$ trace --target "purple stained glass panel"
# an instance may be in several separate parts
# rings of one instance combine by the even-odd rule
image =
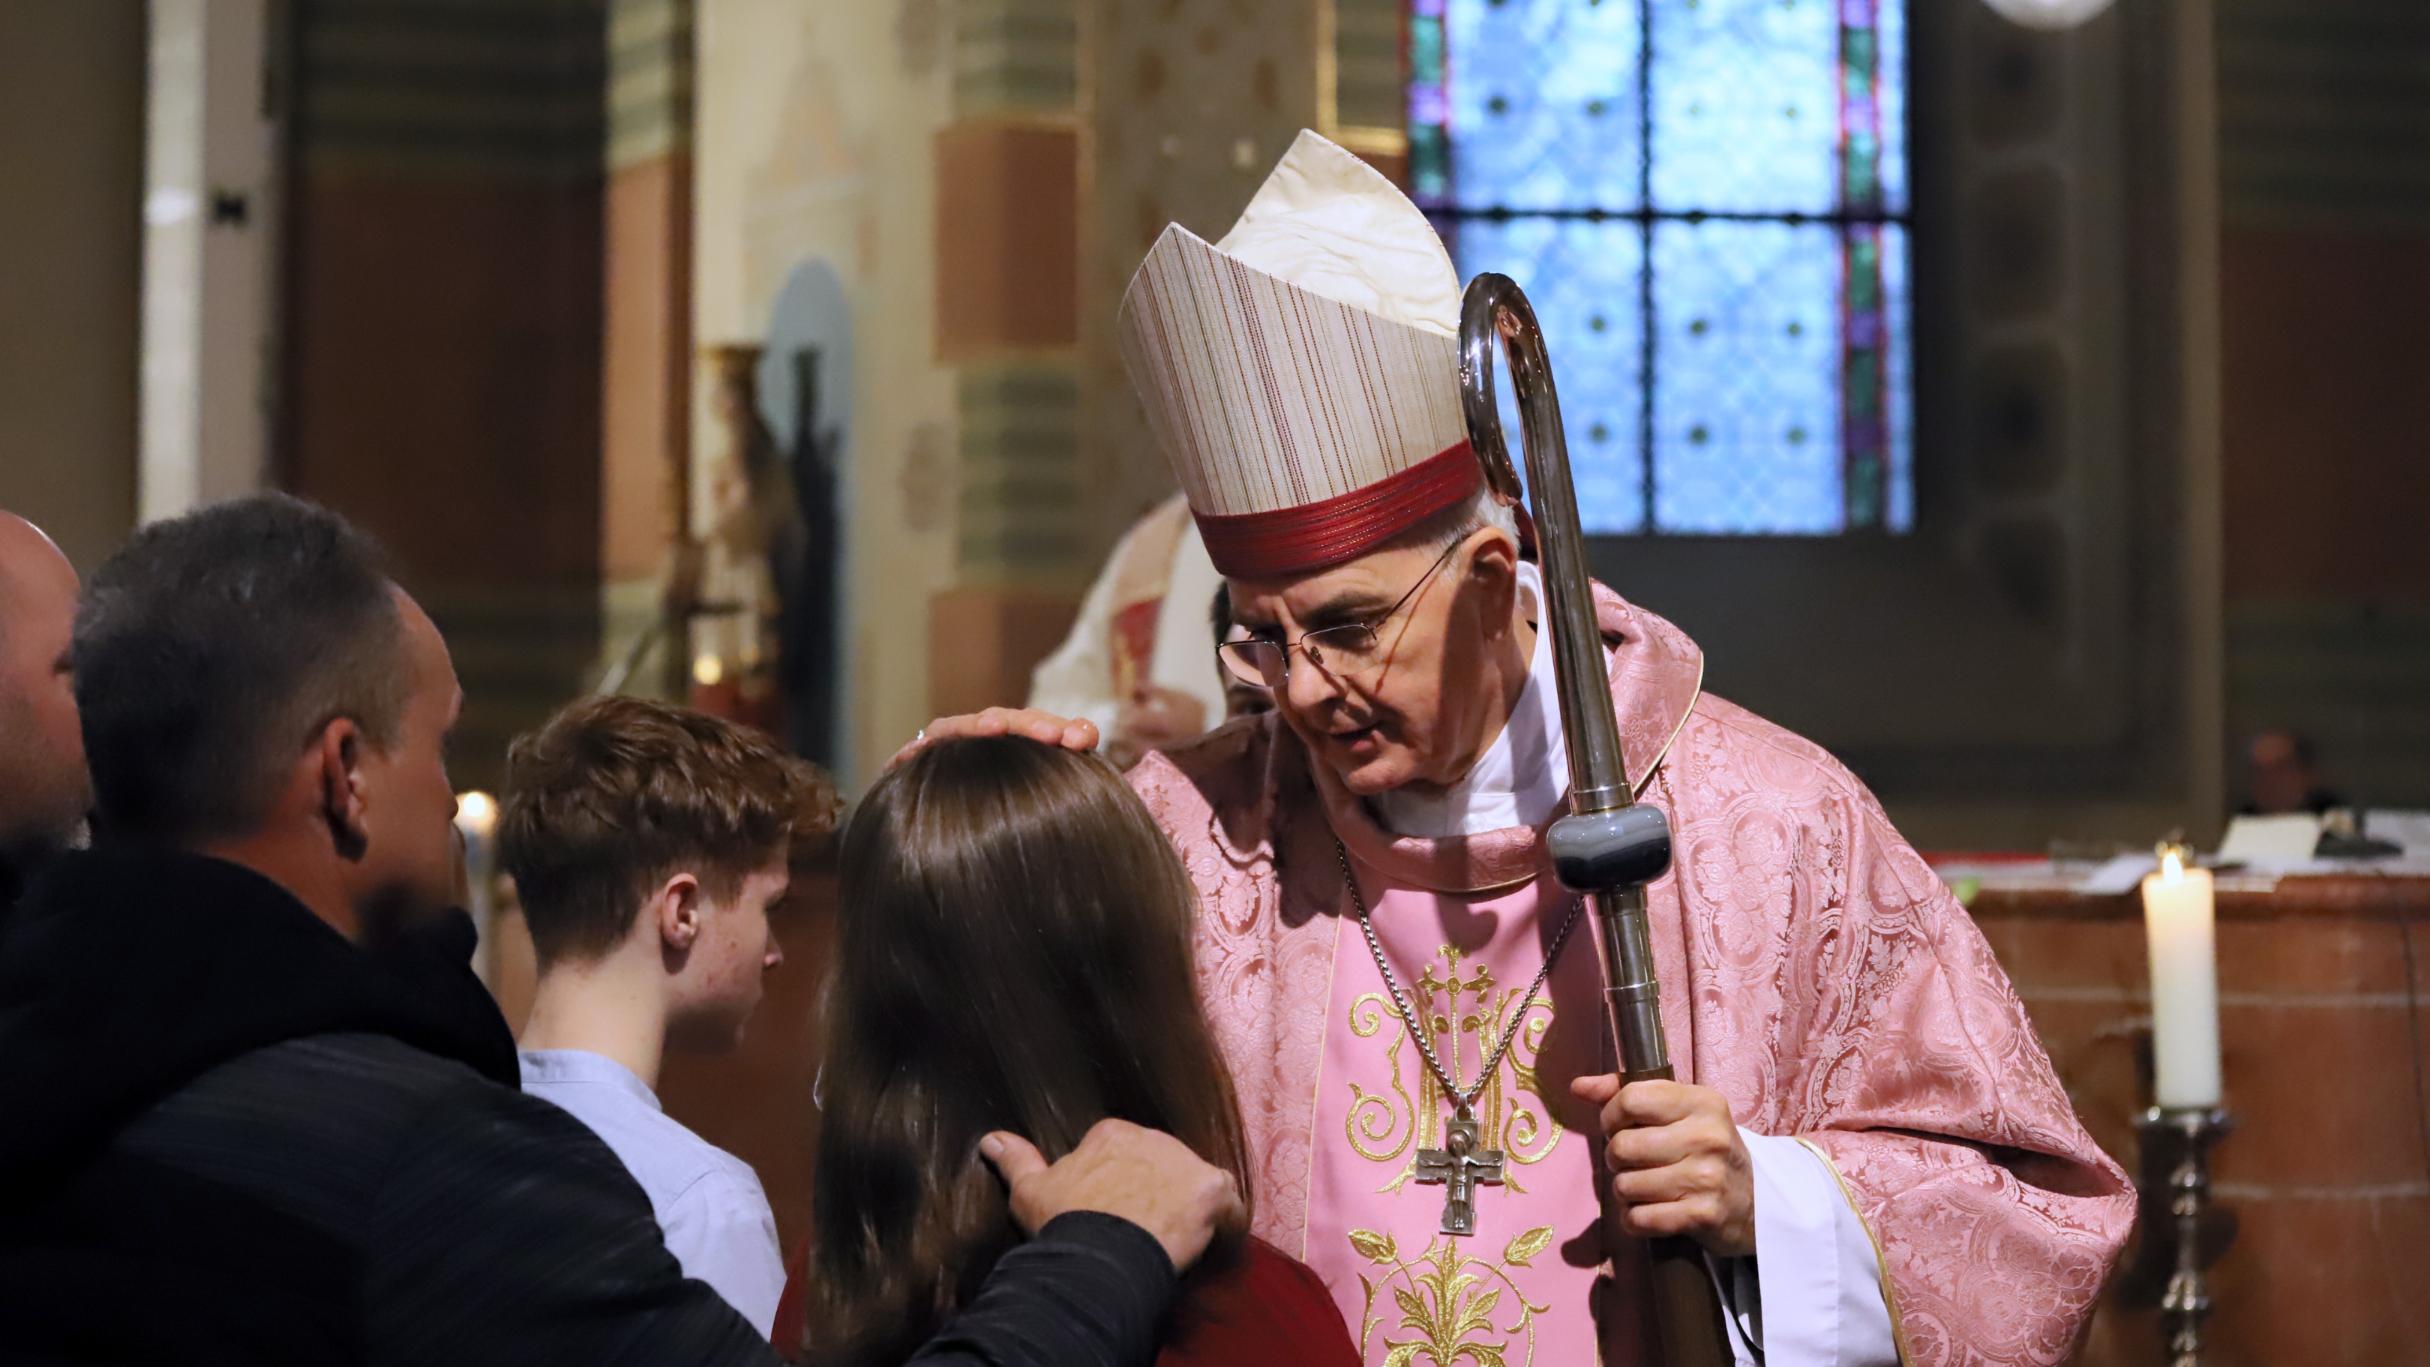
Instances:
[[[1878,55],[1875,91],[1879,103],[1878,114],[1880,144],[1879,175],[1883,194],[1881,208],[1890,214],[1905,215],[1910,211],[1908,167],[1907,6],[1904,0],[1878,0],[1876,11],[1875,51]]]

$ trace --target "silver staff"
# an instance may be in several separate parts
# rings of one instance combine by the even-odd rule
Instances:
[[[1668,820],[1657,808],[1635,804],[1619,740],[1555,388],[1541,331],[1523,291],[1506,276],[1488,273],[1473,279],[1465,292],[1460,333],[1462,398],[1467,429],[1493,495],[1506,507],[1520,504],[1523,490],[1505,444],[1494,388],[1495,353],[1504,349],[1523,429],[1527,481],[1545,590],[1543,629],[1552,634],[1560,708],[1570,764],[1570,809],[1546,833],[1558,880],[1586,900],[1598,929],[1606,980],[1606,1008],[1624,1082],[1674,1078],[1662,1020],[1643,888],[1670,865]],[[1649,1241],[1655,1311],[1668,1367],[1726,1367],[1733,1362],[1715,1290],[1697,1246],[1682,1237]]]

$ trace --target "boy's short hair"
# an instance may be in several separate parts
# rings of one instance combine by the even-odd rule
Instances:
[[[814,766],[783,752],[760,732],[687,708],[631,696],[597,696],[578,701],[510,745],[499,832],[501,863],[514,879],[540,964],[598,957],[628,934],[644,897],[674,872],[693,871],[713,898],[733,897],[746,877],[788,854],[788,845],[823,840],[833,831],[840,807],[832,784]]]

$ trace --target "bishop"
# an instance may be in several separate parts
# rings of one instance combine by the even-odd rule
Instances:
[[[1461,285],[1433,227],[1383,176],[1324,138],[1304,133],[1219,242],[1170,226],[1138,267],[1116,325],[1127,367],[1245,636],[1221,647],[1225,668],[1271,689],[1276,709],[1146,758],[1129,774],[1199,884],[1201,992],[1234,1071],[1255,1169],[1255,1232],[1326,1278],[1367,1362],[1652,1363],[1643,1237],[1684,1234],[1705,1247],[1742,1361],[1829,1367],[1906,1362],[2046,1367],[2068,1355],[2132,1220],[2133,1188],[2085,1132],[1985,939],[1856,778],[1820,748],[1703,689],[1704,657],[1685,631],[1602,585],[1594,601],[1627,771],[1672,823],[1677,861],[1647,892],[1664,1021],[1680,1080],[1621,1084],[1601,1018],[1602,977],[1587,937],[1564,936],[1572,900],[1545,875],[1542,831],[1564,802],[1567,765],[1539,576],[1465,441],[1455,351]],[[1032,714],[1016,727],[1082,744],[1087,729]]]

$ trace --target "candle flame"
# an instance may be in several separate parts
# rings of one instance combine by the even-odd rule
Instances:
[[[2160,867],[2161,880],[2165,885],[2184,881],[2184,867],[2180,852],[2173,847],[2163,852]]]
[[[498,816],[497,804],[492,796],[483,791],[473,790],[457,795],[456,824],[470,836],[485,837],[494,830]]]
[[[705,654],[696,658],[693,667],[693,679],[699,685],[705,687],[713,687],[721,682],[724,672],[723,664],[719,657],[713,654]]]

